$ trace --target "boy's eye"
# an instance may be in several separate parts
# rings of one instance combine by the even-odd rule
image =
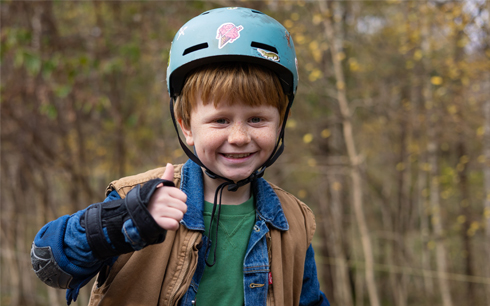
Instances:
[[[217,118],[216,123],[221,124],[226,124],[227,120],[226,122],[226,119],[218,119]]]
[[[261,122],[261,118],[257,117],[253,117],[252,119],[251,117],[251,122],[253,123],[257,123]]]

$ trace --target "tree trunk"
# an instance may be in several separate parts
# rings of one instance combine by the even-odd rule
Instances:
[[[345,236],[343,228],[343,217],[341,201],[341,184],[338,175],[334,175],[333,178],[328,178],[319,190],[323,192],[323,197],[320,197],[320,203],[321,213],[328,222],[322,222],[325,226],[322,228],[331,243],[332,256],[331,260],[334,272],[333,275],[335,279],[334,288],[334,300],[338,305],[353,306],[352,292],[350,283],[349,272],[349,267],[346,259],[346,255],[344,250],[342,237]],[[329,190],[330,205],[327,205],[325,190]],[[326,226],[329,223],[329,227]]]
[[[428,158],[428,162],[430,166],[430,204],[432,216],[431,220],[433,228],[436,252],[436,260],[438,276],[438,280],[443,306],[452,306],[452,301],[449,283],[446,277],[448,271],[448,267],[446,259],[447,253],[444,243],[444,232],[442,224],[441,209],[439,194],[438,144],[437,137],[436,126],[435,122],[437,117],[436,109],[433,97],[431,80],[428,72],[431,71],[430,59],[431,53],[431,49],[429,40],[430,34],[430,19],[429,10],[426,4],[422,4],[422,10],[425,14],[422,29],[422,48],[424,55],[423,59],[425,78],[423,91],[423,95],[427,111],[427,131],[428,141],[427,146]]]
[[[339,56],[342,51],[342,42],[343,42],[339,28],[340,23],[336,21],[336,29],[332,24],[330,17],[331,13],[325,2],[320,2],[320,8],[324,16],[323,22],[327,38],[331,46],[331,53],[337,87],[337,98],[342,118],[344,140],[345,140],[347,151],[351,166],[350,174],[352,182],[353,205],[357,224],[359,229],[364,256],[366,273],[365,277],[371,306],[379,306],[380,304],[374,272],[374,265],[373,250],[365,215],[363,209],[363,198],[361,177],[359,168],[360,158],[355,147],[351,115],[346,94],[346,84]],[[334,3],[336,11],[335,14],[340,10],[339,3]],[[333,18],[336,20],[341,20],[341,18]]]
[[[490,191],[490,98],[487,98],[483,106],[484,118],[485,119],[484,126],[484,130],[483,153],[485,157],[485,162],[483,166],[484,178],[484,187],[485,195],[483,203],[484,207],[484,214],[486,222],[485,231],[485,235],[486,237],[485,242],[486,248],[487,258],[490,258]],[[487,304],[490,304],[490,284],[487,288]],[[486,265],[487,273],[487,277],[490,277],[490,265]],[[490,73],[488,76],[487,85],[488,89],[490,89]]]
[[[484,217],[486,222],[485,227],[485,235],[486,259],[490,258],[490,97],[487,96],[483,106],[484,119],[483,154],[485,158],[485,163],[483,164],[484,182],[484,193],[485,195],[483,203],[484,213]],[[485,52],[487,59],[490,60],[490,24],[485,24],[485,30],[487,38]],[[488,72],[483,75],[487,82],[484,82],[484,91],[488,92],[490,89],[490,72]],[[490,285],[486,287],[487,304],[490,304]],[[486,276],[490,279],[490,265],[486,265]],[[487,0],[485,10],[490,13],[490,2],[489,3]]]
[[[433,279],[428,271],[432,271],[430,253],[427,246],[430,238],[430,232],[428,218],[428,208],[426,204],[426,199],[424,192],[427,186],[427,174],[425,169],[420,165],[426,164],[426,160],[425,157],[421,157],[419,161],[419,167],[417,171],[418,174],[417,179],[417,204],[420,223],[420,240],[422,244],[421,260],[424,278],[424,289],[426,300],[433,297],[434,287],[434,283]]]

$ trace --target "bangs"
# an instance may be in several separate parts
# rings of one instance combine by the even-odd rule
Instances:
[[[237,103],[242,103],[246,105],[254,107],[264,105],[276,107],[278,110],[282,121],[287,104],[287,98],[283,90],[277,75],[270,70],[261,66],[244,63],[232,63],[228,63],[207,65],[194,70],[187,79],[184,85],[181,96],[176,100],[175,111],[176,115],[182,119],[187,126],[190,121],[190,113],[196,106],[196,101],[199,94],[202,101],[206,105],[212,102],[216,108],[221,102],[230,105]]]

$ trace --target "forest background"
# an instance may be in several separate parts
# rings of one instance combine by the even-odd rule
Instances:
[[[315,211],[318,226],[314,242],[321,285],[333,305],[357,306],[366,305],[490,305],[490,124],[490,2],[482,0],[454,1],[226,1],[2,1],[0,5],[1,29],[1,270],[0,305],[64,305],[64,290],[50,289],[36,278],[30,263],[30,246],[37,231],[47,222],[102,200],[109,181],[173,162],[184,162],[186,158],[178,144],[170,117],[165,79],[170,43],[181,26],[189,19],[209,9],[224,6],[246,6],[262,11],[282,22],[292,35],[298,55],[300,84],[286,132],[286,151],[266,174],[266,178],[295,194]],[[76,305],[87,305],[90,284],[83,289]]]

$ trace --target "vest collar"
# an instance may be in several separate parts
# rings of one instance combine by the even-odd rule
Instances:
[[[188,160],[182,168],[180,189],[187,195],[187,210],[181,222],[185,226],[191,230],[205,231],[203,219],[204,194],[203,181],[203,173],[201,167],[196,164],[192,160]],[[273,189],[265,179],[259,178],[256,182],[257,189],[256,196],[256,204],[257,216],[274,227],[280,230],[285,231],[289,229],[289,225],[285,216],[279,200]]]

